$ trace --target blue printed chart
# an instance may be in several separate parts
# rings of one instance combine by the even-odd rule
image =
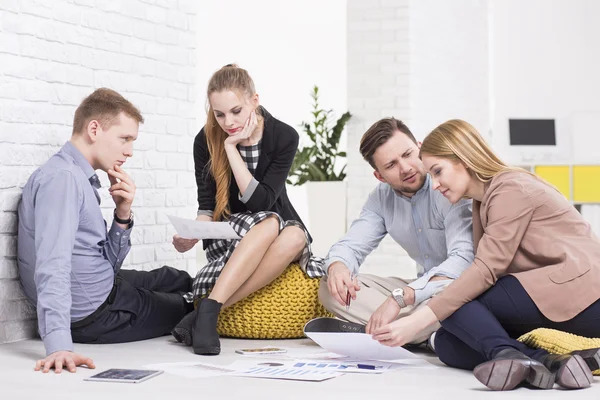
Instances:
[[[308,370],[335,371],[347,373],[350,372],[367,373],[374,373],[376,374],[383,373],[388,367],[382,365],[378,365],[368,364],[370,365],[362,364],[336,363],[298,361],[292,366],[295,368],[300,368]]]
[[[319,369],[298,367],[285,367],[257,366],[242,372],[233,373],[232,375],[243,377],[264,378],[308,381],[323,381],[343,375],[343,373],[338,371],[334,368],[330,369],[326,368]]]

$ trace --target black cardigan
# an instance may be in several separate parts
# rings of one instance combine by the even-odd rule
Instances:
[[[273,211],[280,215],[284,221],[291,220],[302,222],[296,211],[288,199],[285,183],[298,147],[299,136],[295,129],[272,116],[262,106],[260,112],[264,118],[264,126],[260,156],[254,177],[259,183],[249,200],[244,204],[239,199],[239,189],[233,175],[230,182],[229,205],[232,214],[248,211],[254,212],[265,211]],[[203,127],[196,137],[194,143],[195,174],[198,191],[198,210],[215,210],[216,185],[208,164],[210,157],[207,144],[205,131]],[[204,249],[208,246],[209,241],[204,241]]]

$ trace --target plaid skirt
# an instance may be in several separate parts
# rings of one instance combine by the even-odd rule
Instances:
[[[304,231],[306,238],[306,245],[300,257],[299,263],[303,271],[311,278],[318,278],[325,275],[324,258],[313,256],[310,249],[308,232],[300,222],[294,220],[284,221],[277,213],[268,211],[262,211],[256,213],[246,212],[231,215],[228,221],[232,226],[235,232],[242,238],[252,227],[271,216],[276,216],[279,221],[279,232],[289,226],[296,226],[300,228]],[[197,273],[193,283],[193,297],[197,298],[205,296],[214,286],[223,268],[235,250],[241,239],[216,239],[211,241],[206,250],[206,254],[208,263]]]

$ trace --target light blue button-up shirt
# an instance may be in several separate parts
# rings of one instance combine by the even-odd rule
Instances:
[[[342,261],[355,275],[365,259],[379,244],[387,233],[416,261],[418,278],[409,285],[415,290],[415,305],[429,298],[440,288],[447,284],[442,281],[428,282],[433,276],[444,276],[455,280],[474,260],[472,233],[472,214],[471,201],[464,199],[453,205],[440,193],[432,189],[430,176],[428,175],[422,188],[409,198],[398,193],[387,184],[381,183],[372,191],[358,219],[353,222],[347,234],[330,249],[326,262],[327,269],[334,261]]]
[[[18,261],[20,277],[26,295],[37,308],[39,333],[44,342],[47,354],[62,350],[73,351],[70,327],[71,323],[82,319],[94,312],[107,298],[113,286],[114,278],[130,249],[130,238],[131,229],[125,230],[113,222],[109,233],[100,210],[99,180],[92,167],[82,154],[71,142],[67,142],[61,149],[31,175],[23,190],[22,199],[18,208],[19,219],[18,240]]]

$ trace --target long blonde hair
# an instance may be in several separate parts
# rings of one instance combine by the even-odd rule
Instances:
[[[231,213],[229,202],[229,194],[232,171],[225,150],[224,143],[228,136],[226,132],[221,128],[216,119],[210,102],[208,102],[207,121],[204,128],[206,134],[208,150],[210,155],[210,170],[215,181],[216,185],[215,208],[213,214],[213,220],[216,221],[229,217]],[[209,81],[207,89],[207,100],[212,93],[227,90],[240,92],[243,95],[252,96],[256,93],[253,80],[245,69],[240,68],[234,64],[228,64],[215,72]]]
[[[465,164],[480,181],[487,182],[499,173],[509,170],[529,172],[521,168],[511,167],[504,163],[491,149],[474,127],[463,120],[455,119],[446,122],[435,128],[424,140],[421,146],[420,153],[420,157],[425,154],[432,156],[448,159],[454,162],[460,161]]]

